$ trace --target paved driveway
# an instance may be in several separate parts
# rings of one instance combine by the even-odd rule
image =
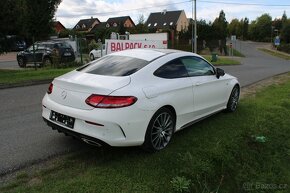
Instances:
[[[18,65],[16,58],[17,52],[10,52],[6,54],[1,54],[0,57],[0,69],[21,69]]]
[[[258,47],[266,47],[269,45],[264,43],[246,42],[237,41],[237,50],[241,50],[241,51],[246,57],[242,59],[242,65],[236,66],[226,66],[222,67],[225,71],[239,78],[239,80],[242,86],[245,86],[275,75],[286,72],[290,72],[290,60],[286,60],[275,57],[267,54],[261,51],[257,50]]]
[[[46,91],[48,85],[39,85],[35,86],[32,86],[0,90],[0,121],[0,175],[10,170],[13,170],[23,166],[47,159],[50,157],[70,151],[74,151],[79,149],[88,147],[87,145],[78,141],[60,134],[46,126],[41,117],[41,100]],[[238,43],[237,45],[247,57],[242,60],[243,65],[222,67],[228,72],[238,77],[241,82],[242,86],[248,85],[271,76],[281,73],[290,71],[290,61],[280,59],[267,55],[262,52],[256,50],[256,46],[266,46],[263,44],[259,44],[248,42],[242,42],[240,47]]]

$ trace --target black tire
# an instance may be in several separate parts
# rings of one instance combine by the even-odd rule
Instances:
[[[19,67],[24,68],[26,67],[26,65],[25,61],[23,57],[19,57],[21,58],[18,58],[18,63]]]
[[[227,108],[226,111],[229,112],[233,112],[237,109],[238,101],[239,101],[240,89],[238,85],[236,85],[232,90],[232,91],[227,104]]]
[[[90,54],[90,59],[91,61],[95,60],[95,58],[93,54]]]
[[[165,108],[161,108],[154,114],[149,123],[145,136],[145,140],[142,146],[144,150],[151,152],[155,152],[164,149],[169,143],[173,135],[175,128],[175,121],[176,123],[175,117],[171,111],[169,109]]]
[[[52,60],[51,62],[50,58],[46,57],[43,59],[43,62],[41,66],[51,66],[52,64]]]

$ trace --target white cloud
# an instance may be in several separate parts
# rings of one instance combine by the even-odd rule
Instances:
[[[185,10],[187,17],[191,19],[191,7],[192,3],[190,1],[182,0],[175,1],[173,0],[143,0],[139,1],[133,0],[95,0],[63,0],[59,6],[56,15],[56,19],[62,22],[66,27],[71,28],[81,19],[90,18],[91,16],[96,17],[101,21],[106,21],[110,17],[124,16],[128,15],[137,23],[139,17],[142,13],[146,20],[151,12],[158,12],[164,9],[171,10]],[[261,6],[239,5],[219,4],[215,4],[197,1],[197,19],[204,19],[207,21],[212,21],[218,16],[220,11],[224,10],[226,17],[229,22],[234,18],[240,19],[246,17],[252,20],[264,13],[269,13],[274,18],[281,17],[285,8],[281,7],[265,7]],[[259,0],[254,3],[262,3],[265,1]],[[145,7],[147,9],[137,9]],[[159,6],[161,5],[167,5],[165,6]]]

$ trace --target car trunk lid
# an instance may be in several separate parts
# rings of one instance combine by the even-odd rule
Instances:
[[[130,77],[128,76],[121,77],[115,76],[108,76],[98,75],[80,72],[76,71],[71,72],[64,75],[54,79],[53,84],[53,92],[49,96],[52,100],[62,105],[85,110],[93,109],[94,107],[88,105],[85,101],[91,94],[108,95],[114,91],[127,85],[130,83]]]

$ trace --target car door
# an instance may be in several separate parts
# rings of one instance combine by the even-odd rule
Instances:
[[[34,48],[35,50],[35,57],[34,57],[33,53],[33,46],[30,46],[26,53],[27,63],[33,63],[34,61],[34,59],[35,58],[35,62],[39,63],[42,62],[42,58],[43,52],[45,48],[44,46],[37,44],[36,43]]]
[[[187,72],[184,66],[178,58],[168,62],[157,69],[154,73],[156,79],[152,79],[154,86],[146,88],[143,88],[143,91],[148,98],[152,98],[159,95],[159,99],[166,104],[170,104],[170,105],[174,106],[177,115],[176,126],[177,131],[182,126],[192,121],[193,114],[193,99],[192,84]],[[158,84],[155,83],[158,82]]]
[[[194,114],[196,119],[210,114],[223,108],[228,96],[228,92],[226,92],[228,85],[226,78],[221,77],[218,79],[216,75],[215,68],[203,59],[199,57],[190,56],[188,57],[184,57],[180,59],[184,65],[187,70],[192,83],[193,95],[193,104]]]

